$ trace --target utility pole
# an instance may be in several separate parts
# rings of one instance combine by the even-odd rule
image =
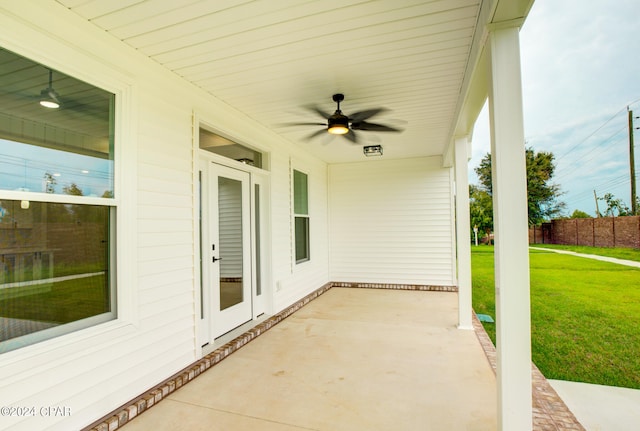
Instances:
[[[601,215],[599,209],[598,203],[598,199],[595,188],[593,191],[594,192],[594,196],[596,209],[596,216],[597,218],[601,217]]]
[[[634,144],[634,138],[633,115],[633,111],[628,108],[628,116],[629,138],[629,145],[630,167],[631,191],[631,210],[633,215],[637,215],[636,195],[636,180],[635,167]]]

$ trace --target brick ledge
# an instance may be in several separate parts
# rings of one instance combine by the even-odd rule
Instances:
[[[586,431],[577,419],[537,367],[532,362],[532,391],[533,431]],[[487,358],[495,374],[497,365],[496,349],[484,328],[474,312],[473,317],[473,327]]]

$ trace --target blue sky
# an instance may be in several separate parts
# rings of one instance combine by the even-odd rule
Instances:
[[[521,52],[525,138],[527,145],[538,151],[552,151],[556,158],[556,173],[554,182],[560,185],[564,194],[560,199],[567,204],[566,215],[578,209],[595,216],[594,189],[599,197],[610,192],[630,206],[630,185],[627,105],[633,110],[635,116],[640,116],[640,42],[637,31],[640,26],[640,0],[536,0],[521,33]],[[487,108],[477,121],[473,139],[473,155],[469,165],[470,182],[477,185],[477,177],[473,171],[490,148]],[[636,135],[636,167],[640,166],[640,130]],[[640,127],[640,119],[636,119],[636,127]]]
[[[45,173],[51,174],[55,179],[56,183],[54,187],[55,193],[63,193],[63,188],[75,184],[83,191],[84,196],[101,196],[106,190],[113,191],[113,161],[67,152],[24,144],[0,139],[0,188],[10,190],[24,190],[36,192],[46,192]]]

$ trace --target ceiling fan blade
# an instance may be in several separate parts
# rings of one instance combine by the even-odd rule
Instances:
[[[277,127],[281,127],[300,126],[327,126],[327,123],[313,122],[305,122],[295,123],[291,122],[293,123],[280,123],[275,126]]]
[[[346,139],[350,140],[353,144],[357,144],[357,136],[354,131],[350,129],[349,132],[343,135]]]
[[[314,105],[308,105],[304,107],[306,108],[306,109],[316,113],[324,119],[327,119],[332,115],[326,112]]]
[[[382,132],[402,132],[403,130],[389,126],[361,121],[362,122],[352,123],[351,127],[355,130],[371,131]]]
[[[320,135],[328,133],[326,131],[326,129],[321,129],[311,134],[304,138],[302,138],[306,141],[309,141],[314,138]]]
[[[350,119],[354,122],[361,122],[367,119],[379,114],[383,112],[387,112],[389,110],[385,108],[380,107],[382,108],[371,109],[363,111],[356,112],[350,115]]]

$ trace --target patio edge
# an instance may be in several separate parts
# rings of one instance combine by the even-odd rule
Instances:
[[[532,363],[532,387],[533,431],[586,431],[582,425],[539,370],[536,365]],[[497,363],[496,349],[480,321],[474,311],[473,316],[473,324],[474,330],[494,373],[496,373]]]

